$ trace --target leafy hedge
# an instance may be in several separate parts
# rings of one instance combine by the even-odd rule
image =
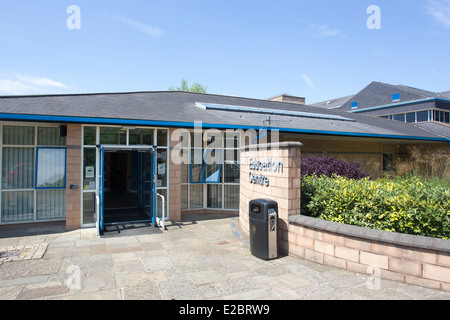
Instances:
[[[448,239],[450,238],[450,190],[442,186],[424,183],[416,178],[407,178],[395,180],[388,180],[384,179],[373,181],[368,179],[354,180],[338,176],[330,177],[311,175],[302,177],[302,206],[303,214],[326,220],[380,230]]]
[[[318,176],[325,176],[330,177],[334,174],[352,179],[362,179],[368,177],[368,174],[364,173],[359,163],[347,161],[330,156],[325,153],[321,157],[312,155],[304,158],[301,161],[301,176],[307,176],[312,174],[316,174]]]

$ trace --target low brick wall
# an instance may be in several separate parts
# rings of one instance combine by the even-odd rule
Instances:
[[[286,253],[321,264],[341,268],[353,272],[366,274],[375,270],[381,279],[387,279],[414,285],[446,291],[450,291],[450,240],[446,240],[380,231],[336,223],[299,215],[289,216],[289,224],[280,226],[279,235],[279,242],[280,250]]]

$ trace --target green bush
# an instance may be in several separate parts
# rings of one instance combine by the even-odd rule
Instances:
[[[372,181],[368,179],[358,180],[347,179],[339,176],[328,177],[304,176],[302,182],[302,209],[303,214],[330,221],[387,231],[426,236],[446,239],[450,239],[450,190],[441,185],[425,183],[414,177],[394,180],[383,179]]]

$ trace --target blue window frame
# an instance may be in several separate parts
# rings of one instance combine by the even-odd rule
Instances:
[[[35,184],[35,189],[66,189],[66,148],[48,147],[37,147],[36,150]]]
[[[356,101],[354,102],[352,102],[351,105],[351,109],[357,109],[358,107],[358,102]]]
[[[222,150],[212,149],[192,149],[191,152],[190,173],[191,177],[191,184],[204,184],[208,183],[212,184],[216,184],[221,182],[222,170]]]

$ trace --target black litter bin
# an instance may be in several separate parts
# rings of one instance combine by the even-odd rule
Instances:
[[[273,201],[264,199],[251,200],[249,206],[250,242],[251,253],[257,257],[265,260],[276,259],[278,256],[277,229],[278,221],[278,204]]]

